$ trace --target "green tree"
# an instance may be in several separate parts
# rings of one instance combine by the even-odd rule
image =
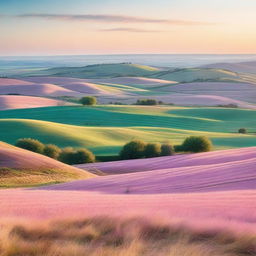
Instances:
[[[161,146],[161,156],[169,156],[174,154],[174,150],[175,151],[173,146],[169,143],[163,143]]]
[[[73,164],[74,160],[75,150],[71,147],[67,147],[63,149],[62,150],[59,155],[58,160],[67,164]]]
[[[192,136],[187,138],[186,138],[182,145],[183,150],[189,152],[199,153],[200,152],[206,152],[211,151],[212,147],[212,143],[210,139],[204,136]]]
[[[61,151],[61,149],[55,145],[53,144],[47,144],[49,145],[45,145],[44,149],[43,154],[54,159],[58,159],[59,155]]]
[[[78,101],[83,105],[91,105],[89,106],[95,105],[97,104],[97,100],[96,97],[90,96],[85,96],[87,97],[83,97]]]
[[[150,143],[145,146],[144,154],[146,158],[159,157],[161,154],[161,144],[159,143]]]
[[[29,138],[24,138],[17,140],[17,141],[15,145],[18,147],[34,152],[42,154],[44,150],[44,144],[39,141],[35,139]]]
[[[75,153],[73,157],[75,158],[73,160],[74,164],[78,164],[91,163],[95,162],[95,158],[94,154],[90,151],[86,149],[80,148],[82,149],[78,149]]]
[[[95,157],[93,153],[86,149],[81,148],[76,150],[71,147],[66,147],[68,148],[64,148],[59,155],[59,160],[67,164],[73,165],[74,164],[79,164],[90,163],[95,162]]]
[[[120,152],[120,158],[123,159],[135,159],[142,158],[144,157],[144,153],[146,145],[147,144],[143,141],[139,140],[134,140],[124,145],[123,149]]]
[[[138,101],[137,99],[136,105],[158,105],[158,101],[154,99],[139,99]]]
[[[237,131],[242,134],[246,134],[247,133],[247,129],[245,128],[241,128]]]

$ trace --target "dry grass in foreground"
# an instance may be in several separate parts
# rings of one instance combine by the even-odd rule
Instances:
[[[84,256],[88,255],[93,256],[195,256],[251,256],[256,255],[256,236],[238,236],[227,232],[219,231],[196,231],[183,227],[176,227],[140,219],[132,219],[122,220],[105,217],[75,220],[67,220],[44,223],[7,222],[2,220],[0,223],[0,256]]]
[[[0,188],[4,188],[27,187],[40,186],[45,185],[54,184],[88,178],[87,172],[83,175],[82,171],[81,173],[70,170],[59,170],[49,169],[27,170],[29,169],[24,170],[20,170],[9,168],[4,168],[0,167]]]

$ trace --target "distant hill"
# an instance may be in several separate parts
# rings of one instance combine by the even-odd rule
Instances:
[[[0,187],[17,187],[39,185],[53,183],[57,183],[75,180],[80,179],[86,179],[95,176],[88,172],[65,164],[55,160],[39,154],[12,146],[8,144],[4,143],[0,141]]]
[[[251,61],[253,62],[249,62],[231,63],[220,63],[205,65],[201,67],[204,68],[225,69],[233,72],[244,73],[251,73],[256,74],[256,61]]]
[[[69,105],[71,104],[63,101],[39,97],[26,96],[16,95],[0,95],[0,110],[13,109],[35,108],[41,107],[56,106],[60,106]]]
[[[160,71],[161,69],[143,65],[121,63],[119,64],[102,64],[92,65],[81,67],[64,67],[52,68],[26,74],[26,76],[61,76],[79,78],[110,78],[128,76],[142,76],[151,75],[156,72]]]
[[[182,83],[187,82],[185,83],[191,82],[195,82],[216,81],[234,81],[239,80],[239,75],[233,72],[221,69],[207,68],[188,68],[184,69],[180,69],[164,71],[159,72],[152,75],[154,77],[160,79],[174,81]]]

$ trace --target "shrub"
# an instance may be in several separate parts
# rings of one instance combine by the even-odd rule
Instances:
[[[144,157],[144,153],[146,145],[146,143],[140,140],[134,140],[124,145],[124,146],[120,153],[120,158],[123,159],[136,159]]]
[[[86,149],[80,149],[76,150],[71,147],[66,147],[68,148],[64,148],[59,155],[59,160],[67,164],[73,165],[71,164],[78,164],[91,163],[95,161],[95,157],[93,153]]]
[[[58,158],[61,151],[61,149],[55,145],[51,144],[47,144],[49,145],[45,145],[43,153],[44,155],[50,157],[54,159],[57,159]]]
[[[238,108],[238,106],[239,105],[235,104],[230,103],[232,104],[222,105],[217,105],[217,107],[226,108]]]
[[[175,145],[174,147],[174,151],[177,152],[184,152],[184,150],[183,145]]]
[[[247,129],[245,128],[241,128],[237,131],[242,134],[246,134],[247,133]]]
[[[137,100],[136,105],[158,105],[158,101],[154,99],[140,99],[142,100]]]
[[[97,100],[96,97],[90,96],[85,96],[87,97],[83,97],[78,101],[83,105],[93,105],[97,104]]]
[[[157,143],[150,143],[145,146],[144,154],[146,158],[159,157],[161,154],[161,144]]]
[[[74,164],[78,164],[91,163],[95,162],[95,158],[94,154],[90,151],[86,149],[78,149],[75,153],[73,157],[74,157]]]
[[[60,160],[60,161],[68,164],[72,164],[74,160],[74,158],[75,150],[71,147],[67,147],[63,149],[62,150],[59,155],[58,160]]]
[[[34,152],[42,154],[44,150],[44,144],[43,144],[39,141],[35,139],[28,138],[25,138],[17,140],[16,145],[18,147]]]
[[[197,153],[202,152],[207,152],[211,150],[212,148],[212,144],[210,140],[207,137],[203,136],[192,136],[187,138],[186,138],[182,145],[184,151]]]
[[[161,145],[161,156],[169,156],[174,154],[174,148],[171,144],[167,143],[165,143]]]

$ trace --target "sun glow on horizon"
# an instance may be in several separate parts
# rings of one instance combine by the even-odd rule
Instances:
[[[0,2],[0,31],[1,35],[0,46],[0,55],[28,55],[61,54],[93,54],[146,53],[210,53],[215,54],[232,53],[256,53],[256,36],[255,32],[256,18],[254,14],[256,7],[256,1],[228,0],[224,5],[223,1],[217,0],[212,3],[205,3],[201,0],[193,0],[189,2],[184,0],[170,2],[165,0],[161,0],[157,3],[149,2],[143,0],[139,1],[132,0],[122,6],[117,0],[109,0],[83,1],[79,0],[71,1],[62,1],[62,6],[59,0],[53,1],[46,0],[44,5],[38,3],[33,5],[31,0],[22,1],[23,5],[16,0]],[[233,8],[227,8],[231,3]]]

